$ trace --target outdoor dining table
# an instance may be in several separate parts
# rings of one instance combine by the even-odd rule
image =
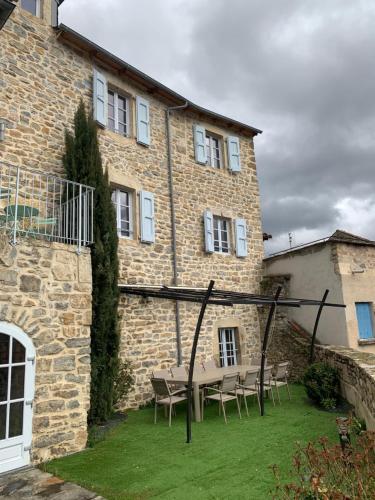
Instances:
[[[209,384],[213,384],[222,380],[224,375],[228,374],[239,373],[243,378],[247,370],[256,369],[260,369],[260,366],[248,365],[233,365],[235,366],[223,367],[196,373],[193,374],[193,393],[194,409],[195,421],[200,422],[201,420],[200,395],[200,388],[205,385]],[[176,383],[186,385],[188,385],[188,375],[185,376],[171,377],[166,378],[167,383]]]

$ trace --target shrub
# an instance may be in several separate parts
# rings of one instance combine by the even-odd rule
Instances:
[[[129,394],[133,389],[135,382],[133,374],[133,368],[131,362],[128,360],[124,360],[119,363],[119,367],[114,382],[114,386],[113,401],[115,406],[119,405],[119,403],[123,403],[126,401]]]
[[[328,410],[333,409],[336,407],[339,392],[339,376],[336,369],[324,363],[315,363],[308,368],[304,375],[302,380],[306,390],[307,395],[317,404]]]
[[[375,432],[365,431],[356,441],[354,445],[348,445],[343,452],[341,445],[328,445],[328,438],[321,438],[317,444],[309,443],[306,448],[299,447],[293,459],[293,466],[297,479],[294,483],[282,484],[278,468],[274,466],[274,473],[277,479],[277,484],[273,499],[314,500],[365,500],[375,498]]]

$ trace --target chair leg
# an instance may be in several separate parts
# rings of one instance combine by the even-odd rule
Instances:
[[[205,395],[205,388],[202,388],[201,395],[202,402],[201,407],[201,418],[203,422],[204,412],[204,407],[207,403]]]
[[[270,390],[272,398],[273,404],[274,407],[275,405],[275,401],[272,387],[270,384]]]
[[[227,421],[225,409],[225,403],[221,402],[223,413],[224,418],[226,425],[227,423]]]
[[[154,424],[158,423],[157,422],[157,402],[155,398],[154,418]]]
[[[277,382],[277,381],[276,379],[275,384],[276,390],[279,403],[280,405],[281,403],[279,389]]]
[[[257,395],[256,393],[258,405],[259,411],[261,414],[261,407],[260,402],[259,393],[257,390]]]
[[[246,411],[248,418],[249,416],[247,401],[247,396],[246,398],[245,394],[243,394],[243,397],[245,404]]]
[[[236,398],[237,406],[240,420],[242,418],[241,413],[241,411],[239,401],[237,395]],[[246,401],[246,396],[245,399]]]
[[[287,390],[288,394],[289,400],[291,400],[291,396],[289,388],[288,381],[289,380],[285,379],[286,383]]]
[[[169,407],[169,427],[171,427],[171,423],[172,411],[173,406],[170,402]]]

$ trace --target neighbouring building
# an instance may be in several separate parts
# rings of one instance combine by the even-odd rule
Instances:
[[[337,229],[330,237],[274,254],[264,260],[265,277],[287,279],[288,296],[293,297],[316,298],[321,297],[325,289],[330,290],[326,302],[343,303],[347,307],[341,310],[325,308],[321,317],[317,339],[324,344],[349,347],[366,352],[375,352],[374,315],[375,289],[375,242]],[[288,317],[300,325],[308,332],[312,332],[316,316],[316,308],[305,307],[300,309],[289,308]]]
[[[90,300],[91,284],[89,247],[92,238],[90,226],[92,193],[89,187],[65,182],[62,162],[65,128],[72,128],[74,115],[81,98],[98,123],[100,148],[113,190],[113,202],[117,213],[121,284],[205,286],[214,278],[216,287],[258,293],[262,274],[263,248],[258,186],[253,141],[259,130],[199,107],[57,21],[59,0],[0,0],[0,19],[8,18],[0,32],[0,217],[1,238],[0,279],[0,386],[10,388],[0,393],[0,472],[31,461],[35,463],[83,449],[86,439],[86,415],[89,403],[90,365]],[[149,380],[152,370],[187,362],[198,311],[198,305],[185,303],[178,307],[172,302],[123,296],[120,304],[121,328],[121,358],[132,360],[137,385],[128,406],[137,407],[152,398]],[[215,357],[223,365],[240,363],[259,351],[259,323],[256,306],[237,306],[208,308],[198,352],[198,359]]]

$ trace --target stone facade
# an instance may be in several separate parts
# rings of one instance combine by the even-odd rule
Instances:
[[[89,251],[84,249],[81,255],[77,255],[75,247],[32,239],[20,239],[15,247],[10,245],[8,235],[1,233],[0,238],[0,321],[18,326],[30,337],[36,350],[35,371],[35,398],[33,404],[33,426],[32,461],[36,463],[81,450],[85,447],[87,438],[87,411],[89,407],[90,387],[90,335],[91,313],[91,264]]]
[[[123,92],[129,99],[130,132],[126,138],[105,128],[98,131],[104,165],[114,186],[128,188],[133,194],[134,235],[132,239],[121,239],[119,247],[120,267],[120,282],[125,283],[170,284],[173,280],[171,226],[171,207],[167,161],[166,108],[172,104],[169,96],[164,97],[145,87],[144,83],[131,77],[130,72],[114,68],[114,62],[85,47],[85,42],[49,26],[49,0],[44,0],[44,19],[37,19],[18,7],[1,33],[0,56],[0,101],[1,117],[7,123],[6,138],[0,147],[2,161],[57,174],[63,173],[61,160],[64,148],[64,129],[72,127],[74,113],[80,100],[91,110],[93,98],[92,88],[93,68],[98,68],[106,77],[111,88]],[[242,127],[197,110],[189,109],[172,113],[171,120],[173,168],[175,196],[178,284],[186,286],[207,286],[210,279],[215,279],[217,287],[257,293],[261,279],[263,250],[258,187],[252,133]],[[135,369],[136,389],[127,404],[135,408],[151,398],[149,378],[153,369],[176,365],[176,328],[175,307],[173,303],[124,297],[121,302],[121,356],[132,361]],[[251,306],[239,306],[231,309],[216,307],[208,308],[198,352],[199,359],[218,355],[218,328],[228,326],[236,328],[240,360],[246,360],[259,350],[259,330],[257,309]],[[238,259],[232,250],[231,255],[207,254],[204,250],[203,211],[210,208],[213,213],[229,219],[245,218],[248,229],[248,257]],[[193,125],[198,123],[222,140],[222,157],[225,168],[217,169],[196,163],[194,155]],[[156,240],[154,244],[141,244],[139,236],[139,190],[151,191],[155,197]],[[150,105],[151,145],[147,147],[137,143],[135,136],[135,96],[146,98]],[[182,304],[181,318],[183,361],[187,361],[198,311],[196,305]],[[229,172],[225,143],[227,136],[239,137],[242,169],[237,175]],[[232,249],[234,242],[233,223],[230,233]]]

